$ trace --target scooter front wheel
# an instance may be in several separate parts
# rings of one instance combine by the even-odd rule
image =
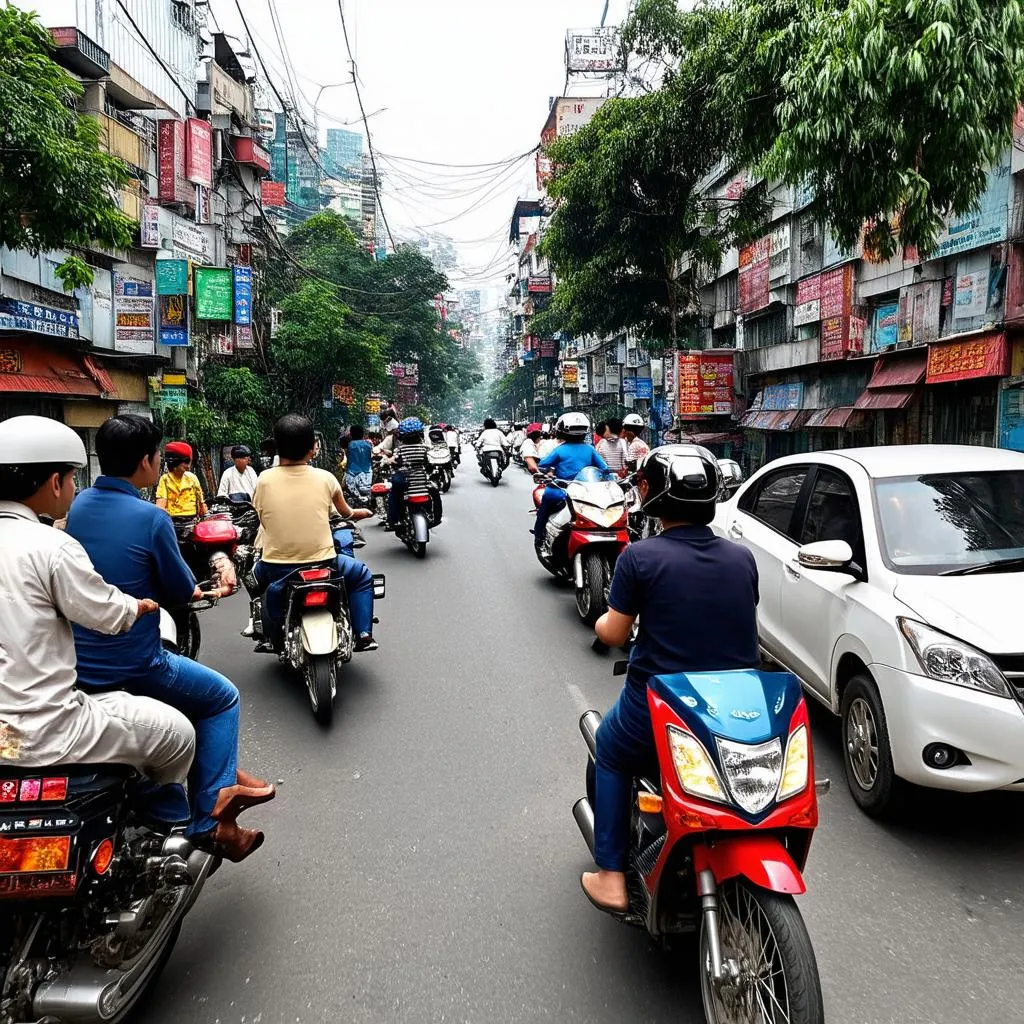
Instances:
[[[740,877],[723,883],[718,892],[719,907],[718,926],[724,977],[717,981],[713,976],[707,921],[702,924],[699,947],[702,997],[707,1024],[824,1024],[824,1009],[820,981],[813,948],[801,915],[792,897],[760,888]]]

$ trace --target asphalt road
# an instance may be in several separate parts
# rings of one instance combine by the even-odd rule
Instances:
[[[530,481],[516,469],[494,490],[465,460],[424,563],[373,525],[363,554],[373,570],[388,575],[388,597],[378,605],[380,653],[358,656],[342,676],[334,726],[326,732],[315,724],[299,684],[272,658],[256,656],[238,633],[247,615],[244,600],[236,597],[204,616],[203,660],[234,678],[243,694],[243,765],[280,783],[278,801],[247,816],[267,830],[265,848],[242,866],[224,865],[188,918],[176,950],[140,1019],[149,1024],[311,1024],[315,1022],[556,1022],[681,1024],[702,1021],[693,950],[662,953],[645,938],[591,909],[576,880],[590,859],[569,810],[583,790],[584,750],[575,722],[584,707],[608,708],[619,690],[609,659],[594,655],[570,594],[550,579],[531,555]],[[830,1024],[993,1024],[1024,1020],[1024,805],[1018,797],[923,798],[900,826],[881,827],[856,810],[843,780],[835,726],[825,714],[815,714],[817,773],[833,779],[807,869],[809,892],[800,902],[816,950]]]

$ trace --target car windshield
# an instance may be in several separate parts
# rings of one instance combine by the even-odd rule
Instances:
[[[877,480],[874,485],[883,555],[889,567],[899,572],[934,575],[1024,557],[1024,471],[998,471],[934,474]]]

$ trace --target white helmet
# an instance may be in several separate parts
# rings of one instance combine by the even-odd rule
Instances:
[[[591,431],[591,426],[589,418],[581,412],[569,412],[563,414],[556,422],[555,430],[558,436],[564,438],[585,438],[589,436]]]
[[[642,429],[645,427],[645,422],[642,416],[637,413],[629,413],[624,417],[622,422],[624,427],[634,427]]]
[[[65,465],[81,468],[86,466],[88,460],[85,445],[77,433],[69,427],[53,419],[30,415],[23,415],[0,421],[0,466],[51,465]]]

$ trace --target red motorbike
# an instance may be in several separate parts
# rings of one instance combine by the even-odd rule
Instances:
[[[565,492],[566,504],[548,519],[543,540],[537,552],[541,564],[556,577],[573,580],[577,610],[584,623],[592,626],[607,610],[607,601],[616,561],[630,541],[626,493],[621,482],[605,480],[599,470],[587,466],[573,481],[551,480],[552,485]],[[535,488],[533,496],[535,507],[539,509],[546,487],[542,482]]]
[[[648,698],[661,778],[635,780],[627,875],[630,909],[616,916],[659,940],[699,932],[699,964],[704,1011],[709,1024],[824,1024],[824,1008],[813,947],[793,897],[806,891],[802,875],[818,815],[816,791],[827,791],[829,782],[815,783],[807,707],[797,678],[787,673],[732,671],[717,673],[689,673],[654,677],[649,683]],[[573,806],[574,817],[590,849],[594,851],[594,762],[600,714],[589,710],[579,724],[590,753],[587,776],[588,795]]]

